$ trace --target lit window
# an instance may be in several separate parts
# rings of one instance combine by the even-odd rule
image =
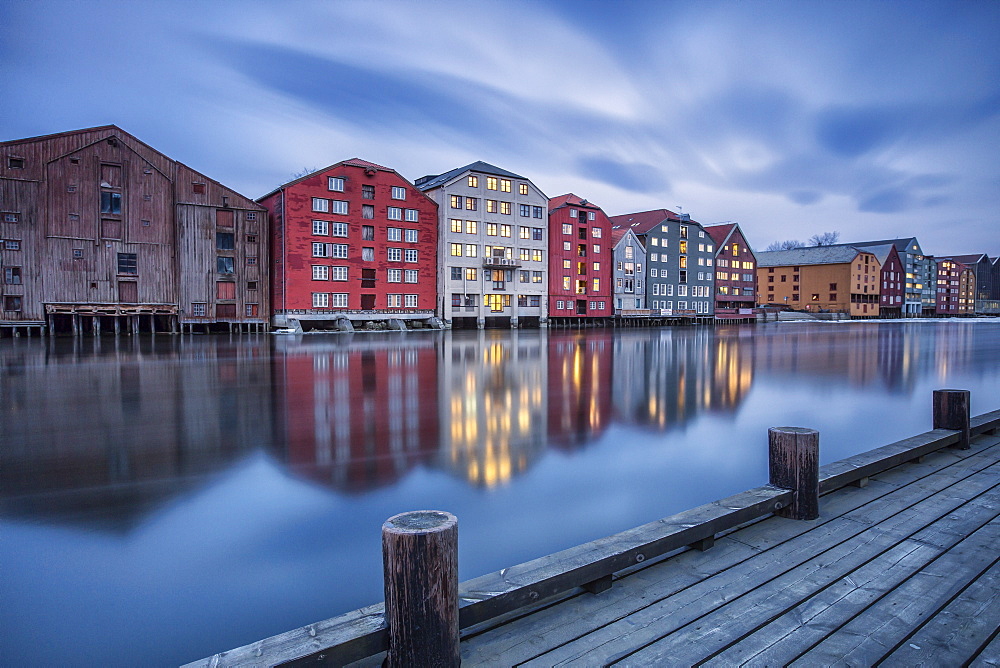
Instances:
[[[573,232],[573,225],[569,223],[565,223],[564,225],[563,223],[562,230],[563,234],[570,234],[570,236]]]
[[[478,175],[469,175],[467,178],[467,183],[468,187],[477,188],[478,186]]]
[[[462,221],[459,219],[450,219],[450,228],[452,233],[462,233]]]
[[[597,238],[601,238],[602,236],[602,228],[596,227],[592,227],[594,228],[591,228],[592,237]]]
[[[467,197],[465,200],[465,206],[466,210],[478,210],[478,198]]]
[[[511,181],[508,179],[500,179],[500,190],[503,192],[511,192]]]
[[[456,209],[461,209],[463,205],[463,197],[456,195],[450,195],[450,204],[451,208]]]
[[[450,243],[450,256],[461,257],[462,255],[462,244],[458,243]]]
[[[492,176],[488,176],[486,182],[486,188],[489,190],[498,190],[498,181],[497,177]]]
[[[471,257],[476,257],[478,254],[478,246],[475,244],[466,244],[465,249],[466,256]]]
[[[511,203],[512,202],[502,201],[500,203],[500,213],[503,215],[510,215],[512,210]]]
[[[498,204],[497,200],[486,199],[486,211],[489,213],[496,213],[498,209]]]
[[[520,183],[519,186],[519,193],[522,195],[528,195],[529,193],[528,185],[525,183]]]
[[[478,221],[468,220],[466,222],[466,234],[478,234]]]

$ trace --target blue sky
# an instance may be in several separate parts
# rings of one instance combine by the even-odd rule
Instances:
[[[356,156],[393,167],[410,180],[482,159],[530,178],[550,197],[571,191],[600,204],[611,215],[652,208],[681,209],[705,224],[739,221],[755,246],[836,229],[846,241],[917,235],[926,253],[1000,252],[1000,2],[981,0],[958,2],[434,2],[67,2],[0,0],[0,139],[12,139],[114,122],[165,153],[251,196],[261,196],[299,171]]]

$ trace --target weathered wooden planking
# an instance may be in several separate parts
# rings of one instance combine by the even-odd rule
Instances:
[[[969,664],[969,668],[997,668],[1000,664],[1000,634],[996,634],[989,642]],[[886,665],[893,665],[890,662]]]
[[[698,583],[675,596],[647,607],[617,622],[539,657],[528,665],[553,665],[561,661],[581,660],[587,663],[604,663],[622,658],[638,648],[656,641],[686,624],[697,621],[701,627],[704,615],[749,591],[756,592],[740,601],[741,609],[752,615],[754,603],[765,603],[770,594],[767,589],[756,590],[766,583],[773,583],[778,578],[787,584],[812,576],[825,584],[867,560],[873,552],[888,549],[896,542],[925,526],[927,514],[937,517],[945,516],[963,502],[961,496],[975,493],[970,482],[965,487],[937,493],[928,499],[922,489],[909,489],[908,509],[894,514],[876,529],[844,518],[840,518],[754,557],[746,563]],[[803,563],[817,553],[823,553],[826,561],[839,560],[836,568],[818,569]],[[859,550],[866,541],[875,545],[866,552]],[[784,604],[791,606],[799,602],[788,600]],[[886,500],[874,505],[885,506]],[[894,497],[906,496],[902,491]]]
[[[882,525],[867,532],[878,537],[857,545],[848,555],[838,548],[851,546],[855,540],[818,555],[794,571],[773,580],[737,603],[715,611],[680,630],[629,655],[625,665],[658,665],[667,661],[682,665],[691,665],[728,647],[736,639],[758,631],[778,616],[789,614],[797,624],[833,630],[878,600],[950,548],[925,541],[943,525],[962,524],[964,536],[995,517],[996,510],[991,501],[980,496],[955,512],[961,516],[956,521],[950,513],[938,518],[934,523],[901,540],[896,532],[882,533]],[[803,666],[839,662],[844,652],[837,650],[803,656]],[[894,544],[882,551],[883,538],[889,536]],[[957,534],[949,538],[953,545],[961,539]],[[799,641],[798,650],[805,650],[809,644]],[[937,537],[943,543],[949,539]]]
[[[989,432],[1000,428],[1000,409],[973,417],[970,422],[970,430],[973,436]]]
[[[885,659],[886,665],[962,665],[969,661],[1000,627],[1000,561],[994,559],[993,563],[986,569],[962,592],[889,655]],[[993,557],[999,528],[994,522],[992,544],[979,551],[977,563],[982,561],[982,552]],[[865,656],[852,651],[852,655]]]
[[[820,493],[824,494],[866,477],[869,477],[958,442],[960,436],[954,431],[938,429],[892,443],[821,467],[820,472]]]
[[[905,580],[872,605],[866,607],[866,601],[884,591],[891,582],[895,564],[888,565],[883,572],[866,581],[862,569],[799,605],[713,658],[710,664],[721,666],[747,662],[756,665],[785,665],[819,643],[836,640],[822,657],[810,657],[816,661],[835,654],[851,665],[872,665],[885,654],[887,649],[902,639],[994,560],[992,549],[983,550],[984,540],[997,538],[1000,527],[988,524],[917,572],[907,575]],[[884,565],[885,559],[869,562],[879,568]]]
[[[751,490],[623,532],[468,581],[460,589],[461,604],[460,617],[463,628],[562,591],[588,583],[654,556],[658,556],[772,512],[790,503],[794,492],[766,486]]]
[[[586,651],[591,646],[614,639],[628,623],[613,625],[619,620],[698,581],[718,573],[754,554],[805,533],[810,534],[782,547],[781,560],[791,560],[863,530],[877,518],[887,518],[912,505],[915,499],[924,499],[996,461],[996,454],[974,451],[947,451],[934,456],[925,464],[890,471],[880,476],[893,481],[893,485],[883,484],[878,480],[865,489],[849,488],[836,495],[824,497],[824,511],[818,522],[801,522],[772,518],[741,529],[718,541],[716,548],[707,554],[686,553],[673,557],[670,561],[620,579],[613,590],[599,597],[582,597],[498,628],[463,643],[464,658],[472,664],[493,664],[498,661],[519,662],[538,657],[546,649],[553,651],[538,660],[554,663]],[[938,512],[949,512],[956,502],[942,498],[945,502]],[[733,542],[753,549],[742,552],[732,551]],[[932,476],[935,461],[948,468]],[[847,519],[836,516],[853,512]],[[836,526],[822,526],[832,521]],[[920,476],[908,485],[907,480]]]
[[[340,665],[385,651],[387,647],[387,631],[384,621],[383,604],[378,604],[287,632],[188,664],[185,668],[214,668],[220,666],[263,666],[280,665],[312,654],[306,661],[312,665]],[[289,665],[306,665],[293,663]]]

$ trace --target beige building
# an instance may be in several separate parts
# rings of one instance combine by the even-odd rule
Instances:
[[[781,251],[758,252],[757,287],[757,303],[763,306],[780,306],[815,312],[839,312],[862,318],[879,316],[880,273],[881,265],[873,253],[847,246],[820,246]]]

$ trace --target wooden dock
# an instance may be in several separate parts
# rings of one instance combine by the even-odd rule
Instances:
[[[717,538],[711,551],[690,550],[615,577],[613,588],[597,595],[583,592],[462,640],[463,665],[527,665],[719,666],[848,665],[945,666],[1000,665],[1000,436],[975,437],[971,450],[942,450],[870,478],[865,487],[848,486],[821,497],[819,520],[801,521],[773,516]]]
[[[934,393],[935,429],[816,469],[816,432],[806,429],[771,429],[771,483],[649,524],[461,583],[457,590],[458,619],[448,612],[464,665],[514,666],[589,665],[869,665],[1000,666],[1000,410],[970,419],[968,391],[942,389]],[[193,666],[380,665],[390,644],[383,603],[300,628],[189,664]],[[782,449],[790,439],[809,448],[798,461]]]

